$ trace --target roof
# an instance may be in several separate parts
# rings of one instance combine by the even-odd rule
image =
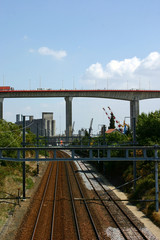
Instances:
[[[108,129],[105,133],[109,134],[115,132],[119,132],[119,133],[121,132],[116,129]]]

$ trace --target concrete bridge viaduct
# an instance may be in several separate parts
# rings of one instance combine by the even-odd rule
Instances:
[[[48,98],[61,97],[65,98],[66,104],[66,136],[71,136],[72,130],[72,100],[74,97],[97,98],[105,98],[121,100],[130,101],[130,123],[131,129],[133,129],[134,119],[138,119],[137,118],[139,114],[139,101],[141,100],[155,98],[160,98],[160,90],[49,90],[51,89],[45,90],[41,90],[37,89],[39,90],[12,90],[0,91],[0,119],[4,118],[3,117],[3,100],[6,98]]]

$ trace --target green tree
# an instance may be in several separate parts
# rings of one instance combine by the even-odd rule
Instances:
[[[0,147],[19,147],[21,143],[22,139],[20,127],[10,122],[6,122],[5,120],[0,120]]]
[[[36,143],[36,135],[29,130],[31,129],[27,129],[26,132],[26,141],[29,145],[33,145],[33,147]]]
[[[0,147],[22,147],[22,126],[19,126],[13,123],[5,121],[6,120],[0,120]],[[27,131],[26,138],[26,142],[33,145],[34,144],[36,140],[36,136],[28,130]],[[2,153],[3,155],[8,157],[15,158],[17,157],[17,151],[5,151],[5,149]],[[2,161],[3,166],[10,163],[6,161]],[[12,165],[15,163],[11,162]]]
[[[137,141],[138,141],[140,145],[147,145],[160,144],[160,111],[156,111],[148,114],[143,113],[140,115],[139,115],[136,128],[137,137]]]
[[[22,139],[20,127],[10,122],[6,122],[5,120],[0,120],[0,147],[20,147],[21,145]],[[2,152],[3,156],[12,157],[16,157],[17,155],[16,151],[4,151]],[[1,161],[1,164],[4,165],[17,165],[14,162],[10,163],[6,161]]]

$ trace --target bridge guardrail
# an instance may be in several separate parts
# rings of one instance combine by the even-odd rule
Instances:
[[[96,146],[86,146],[79,145],[77,146],[73,145],[69,145],[71,146],[67,146],[33,147],[17,147],[19,148],[13,147],[7,148],[1,147],[0,150],[0,160],[13,161],[46,161],[61,160],[59,161],[68,160],[72,160],[99,161],[160,161],[160,157],[158,153],[160,152],[160,147],[159,145],[149,146],[108,146],[104,145]],[[61,159],[56,156],[56,152],[60,150],[66,151],[70,151],[71,155],[71,157],[67,159]],[[41,158],[40,153],[41,151],[48,152],[53,152],[53,157],[50,157],[46,156],[45,158]],[[16,152],[16,156],[15,158],[9,157],[5,157],[6,154],[4,154],[5,151],[9,152],[11,151],[15,151]],[[32,151],[33,153],[33,157],[31,158],[27,157],[23,158],[22,153],[28,151]],[[78,158],[77,156],[77,152],[79,156]]]

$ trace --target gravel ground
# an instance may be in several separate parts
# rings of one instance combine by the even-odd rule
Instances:
[[[139,211],[136,206],[131,205],[128,201],[123,201],[124,205],[126,205],[128,209],[130,209],[135,216],[145,225],[145,228],[143,229],[144,233],[147,231],[149,236],[150,232],[158,239],[160,240],[160,228],[156,226],[153,222],[144,215],[143,212]],[[104,178],[104,176],[98,173],[97,172],[97,176],[101,178],[104,182],[106,186],[113,190],[113,191],[120,199],[127,200],[127,196],[122,192],[114,187],[111,183]],[[113,230],[114,229],[109,229],[110,234],[113,233]],[[151,236],[150,240],[154,239]],[[110,239],[115,239],[114,237]],[[113,236],[115,234],[112,234],[112,235]],[[92,168],[94,169],[95,168],[91,167]]]

